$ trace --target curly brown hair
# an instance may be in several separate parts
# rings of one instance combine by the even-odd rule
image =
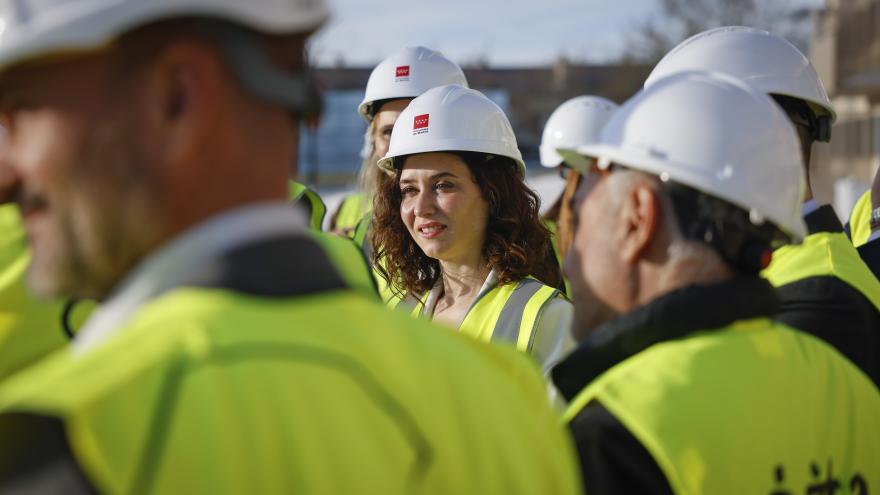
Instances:
[[[470,170],[472,178],[488,205],[487,231],[483,247],[483,255],[490,269],[495,269],[499,285],[517,281],[530,275],[555,288],[561,284],[561,273],[552,251],[550,232],[544,225],[539,216],[540,199],[523,181],[517,169],[517,164],[510,158],[471,152],[450,152],[460,157]],[[402,221],[400,211],[402,196],[398,180],[407,156],[395,159],[396,175],[382,177],[374,203],[373,220],[369,235],[373,250],[373,264],[397,294],[401,295],[409,293],[420,296],[433,287],[441,273],[439,261],[427,256],[416,243]]]

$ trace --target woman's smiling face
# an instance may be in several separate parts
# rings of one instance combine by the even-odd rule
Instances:
[[[432,152],[409,156],[404,163],[399,179],[401,194],[400,214],[404,224],[417,244],[427,256],[442,261],[466,263],[481,258],[485,237],[488,215],[488,206],[466,163],[458,155],[441,152]]]

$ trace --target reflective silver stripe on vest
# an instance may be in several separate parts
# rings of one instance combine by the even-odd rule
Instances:
[[[535,294],[543,287],[542,283],[534,279],[526,278],[518,282],[518,285],[506,302],[499,316],[492,334],[492,341],[498,341],[509,342],[515,344],[517,343],[524,310],[526,305]]]

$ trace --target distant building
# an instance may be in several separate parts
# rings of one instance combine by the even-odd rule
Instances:
[[[821,178],[814,192],[822,199],[830,199],[836,190],[835,204],[841,215],[848,213],[848,206],[856,193],[868,187],[880,164],[880,0],[826,0],[825,7],[813,12],[813,29],[810,46],[810,56],[832,99],[838,118],[833,130],[831,143],[818,145],[816,151],[815,171]]]
[[[620,102],[627,99],[640,89],[644,80],[650,71],[650,67],[635,65],[587,65],[573,64],[561,58],[554,65],[547,67],[505,67],[465,66],[464,70],[471,87],[483,91],[506,111],[516,134],[518,143],[527,163],[537,170],[537,151],[544,125],[551,112],[566,99],[583,94],[595,94]],[[356,110],[372,67],[323,67],[315,70],[319,85],[325,92],[325,112],[318,130],[303,131],[300,161],[301,179],[312,185],[336,185],[351,182],[360,162],[358,155],[363,139],[365,125]]]

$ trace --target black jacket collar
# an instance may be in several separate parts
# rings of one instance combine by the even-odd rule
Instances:
[[[571,400],[588,384],[605,371],[620,362],[657,343],[683,337],[693,332],[725,327],[737,320],[773,315],[779,307],[779,299],[774,289],[766,280],[755,277],[741,277],[713,285],[690,285],[661,296],[653,301],[599,327],[572,353],[552,369],[552,377],[556,386],[567,400]]]
[[[832,206],[828,205],[823,205],[818,208],[804,217],[807,228],[809,234],[819,233],[820,232],[837,233],[844,232],[844,228]]]
[[[191,274],[183,285],[210,288],[221,288],[256,296],[281,298],[306,295],[347,288],[347,284],[320,245],[303,233],[298,233],[256,241],[239,247],[208,263],[197,273]]]

